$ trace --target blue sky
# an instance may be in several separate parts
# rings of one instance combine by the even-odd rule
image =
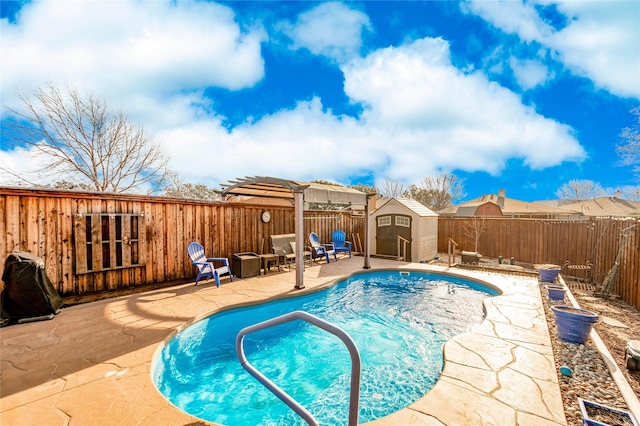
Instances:
[[[16,107],[16,90],[30,90],[49,82],[86,89],[104,96],[111,107],[120,108],[151,132],[170,157],[170,166],[187,182],[215,186],[238,177],[264,175],[305,181],[320,179],[346,184],[364,183],[380,185],[387,179],[417,185],[424,177],[447,171],[463,179],[467,199],[505,189],[508,197],[530,201],[554,198],[559,185],[573,179],[591,179],[608,188],[640,185],[630,166],[623,165],[615,150],[622,128],[635,124],[629,110],[640,104],[640,1],[439,1],[305,2],[71,1],[19,2],[1,1],[1,93],[3,105]],[[26,148],[16,148],[1,139],[0,165],[26,173],[38,161]],[[12,183],[6,175],[0,175],[0,184]],[[9,118],[3,108],[2,120]]]

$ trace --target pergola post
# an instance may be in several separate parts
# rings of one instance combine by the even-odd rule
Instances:
[[[365,212],[365,226],[364,256],[364,264],[363,269],[371,269],[370,258],[370,237],[371,233],[370,224],[370,207],[371,199],[377,195],[374,193],[367,193],[366,197]]]
[[[304,187],[294,187],[292,191],[294,195],[294,204],[295,222],[294,226],[295,230],[295,241],[296,245],[295,250],[296,276],[296,280],[295,289],[302,289],[305,287],[303,282],[304,264]]]

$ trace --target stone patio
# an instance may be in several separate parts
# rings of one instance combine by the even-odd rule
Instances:
[[[322,288],[351,273],[362,271],[363,259],[355,256],[326,264],[322,263],[306,268],[304,275],[305,290],[294,290],[295,271],[283,272],[233,281],[223,278],[221,288],[216,288],[212,280],[197,286],[188,284],[65,308],[53,320],[14,325],[0,329],[1,350],[0,359],[0,422],[3,426],[20,425],[203,425],[208,423],[184,413],[169,403],[153,385],[150,375],[152,357],[161,344],[187,325],[224,308],[297,295]],[[444,347],[445,365],[441,378],[427,395],[407,408],[368,424],[377,425],[566,425],[550,339],[536,277],[516,276],[378,259],[370,259],[373,269],[392,268],[446,271],[485,281],[501,289],[504,294],[485,301],[487,316],[481,326],[448,342]]]

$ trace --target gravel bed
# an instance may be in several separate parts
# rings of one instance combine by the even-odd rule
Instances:
[[[590,339],[584,345],[563,342],[559,339],[551,306],[566,303],[551,301],[547,296],[545,287],[541,284],[541,294],[548,324],[564,406],[568,426],[581,425],[583,419],[578,400],[580,398],[626,411],[628,408],[619,389],[610,374],[600,354]],[[629,420],[611,417],[607,419],[601,418],[601,422],[607,420],[611,425],[633,425]],[[572,373],[570,377],[561,374],[559,368],[563,366],[569,367]]]

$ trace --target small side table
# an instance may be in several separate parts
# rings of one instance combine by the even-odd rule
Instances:
[[[235,253],[232,257],[232,270],[234,275],[240,278],[244,278],[258,276],[260,275],[261,259],[256,253],[250,252],[246,252],[242,253]]]
[[[270,270],[270,264],[271,262],[275,262],[279,272],[280,270],[280,263],[279,256],[275,254],[262,254],[258,256],[260,256],[262,265],[264,271],[264,275],[266,275],[269,268]]]

